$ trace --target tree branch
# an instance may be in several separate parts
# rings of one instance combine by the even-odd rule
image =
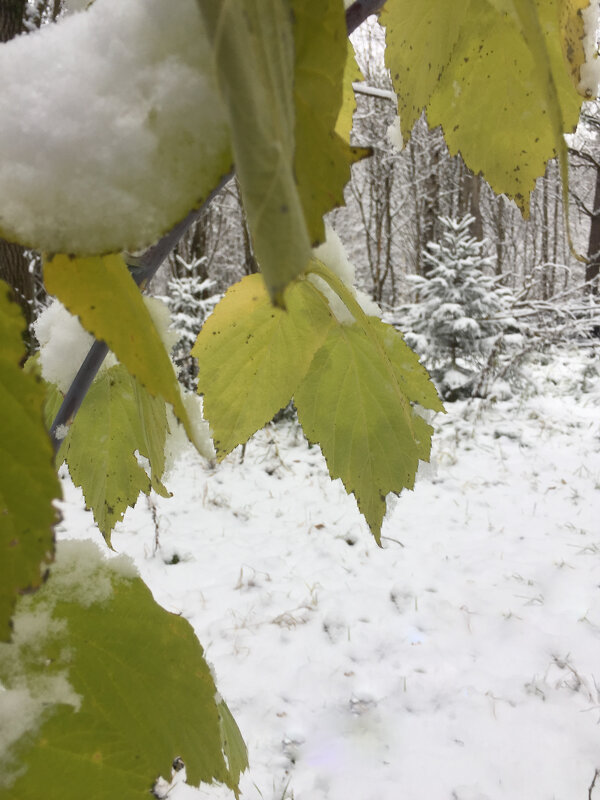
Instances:
[[[346,21],[348,36],[355,31],[370,15],[378,13],[384,5],[385,0],[355,0],[346,11]]]
[[[154,276],[165,259],[186,231],[199,216],[203,207],[208,204],[230,179],[232,175],[228,173],[208,196],[201,207],[190,212],[187,216],[156,243],[139,255],[125,254],[125,259],[136,284],[143,290]],[[108,352],[108,347],[103,341],[95,341],[77,373],[50,428],[50,436],[55,452],[59,449],[63,438],[56,435],[64,432],[64,427],[71,424],[85,397]]]

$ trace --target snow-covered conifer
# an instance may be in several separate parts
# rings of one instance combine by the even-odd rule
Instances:
[[[420,352],[444,394],[450,397],[462,388],[467,393],[475,375],[484,364],[498,334],[502,333],[511,322],[508,310],[511,293],[493,274],[494,259],[484,254],[485,242],[474,238],[468,230],[475,218],[469,215],[459,219],[441,217],[443,229],[441,242],[428,242],[423,258],[428,269],[426,276],[411,276],[410,280],[417,302],[410,308],[408,341]]]
[[[204,321],[222,296],[213,292],[215,281],[203,275],[206,257],[193,258],[189,263],[180,256],[176,255],[180,270],[183,274],[170,280],[167,286],[168,295],[165,299],[169,306],[172,317],[172,326],[179,335],[179,339],[173,349],[172,355],[179,372],[180,380],[190,389],[194,388],[194,383],[197,373],[197,368],[190,352]]]

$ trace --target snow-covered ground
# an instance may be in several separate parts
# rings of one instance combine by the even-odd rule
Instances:
[[[593,359],[566,353],[529,373],[540,392],[503,402],[477,401],[450,406],[447,417],[437,417],[433,465],[423,470],[414,492],[399,498],[383,526],[383,549],[378,549],[350,499],[338,482],[331,484],[318,448],[309,448],[294,425],[271,427],[249,443],[242,463],[239,450],[214,470],[188,451],[171,478],[172,500],[154,498],[156,527],[149,502],[143,499],[112,537],[117,550],[131,554],[160,604],[189,618],[215,667],[220,688],[248,743],[251,767],[242,780],[243,798],[256,800],[600,800],[600,740],[600,380]],[[66,482],[63,535],[100,539],[78,493]],[[228,797],[220,786],[195,790],[179,785],[168,796],[174,800]]]

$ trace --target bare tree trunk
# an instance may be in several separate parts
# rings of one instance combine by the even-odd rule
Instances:
[[[600,270],[600,168],[596,173],[595,196],[594,195],[593,214],[591,220],[587,252],[588,262],[586,265],[585,278],[587,283],[593,282],[588,291],[597,296],[600,294],[600,288],[598,284],[598,277]]]
[[[26,0],[0,0],[0,42],[6,42],[23,31],[23,21],[26,3]]]

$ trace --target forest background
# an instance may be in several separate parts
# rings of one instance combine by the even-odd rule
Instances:
[[[530,215],[526,220],[513,202],[494,193],[484,179],[467,168],[459,154],[451,157],[440,129],[430,129],[424,114],[415,125],[408,142],[402,150],[391,81],[384,64],[384,34],[374,16],[355,33],[353,41],[362,75],[356,75],[357,110],[354,117],[354,144],[372,147],[373,156],[355,164],[345,194],[346,206],[332,212],[328,218],[357,271],[357,285],[374,299],[400,329],[410,329],[410,303],[421,298],[412,276],[427,278],[433,266],[427,256],[429,243],[439,243],[444,231],[443,218],[459,220],[470,214],[469,234],[480,242],[481,269],[507,290],[503,307],[504,331],[525,333],[527,342],[510,357],[517,363],[525,351],[574,337],[587,345],[594,343],[600,329],[598,308],[600,255],[600,102],[585,103],[577,132],[569,138],[569,217],[574,251],[587,257],[587,263],[577,259],[569,247],[565,224],[560,172],[555,159],[550,161],[531,196]],[[152,284],[152,293],[167,297],[181,338],[175,354],[184,381],[194,382],[194,366],[189,354],[202,321],[230,285],[257,270],[237,183],[233,178],[221,190],[174,249]],[[14,287],[30,326],[47,300],[41,274],[41,255],[0,239],[0,277]],[[8,41],[11,37],[56,20],[65,11],[62,0],[9,0],[0,5],[0,41]],[[36,350],[35,337],[30,333],[30,350]]]

